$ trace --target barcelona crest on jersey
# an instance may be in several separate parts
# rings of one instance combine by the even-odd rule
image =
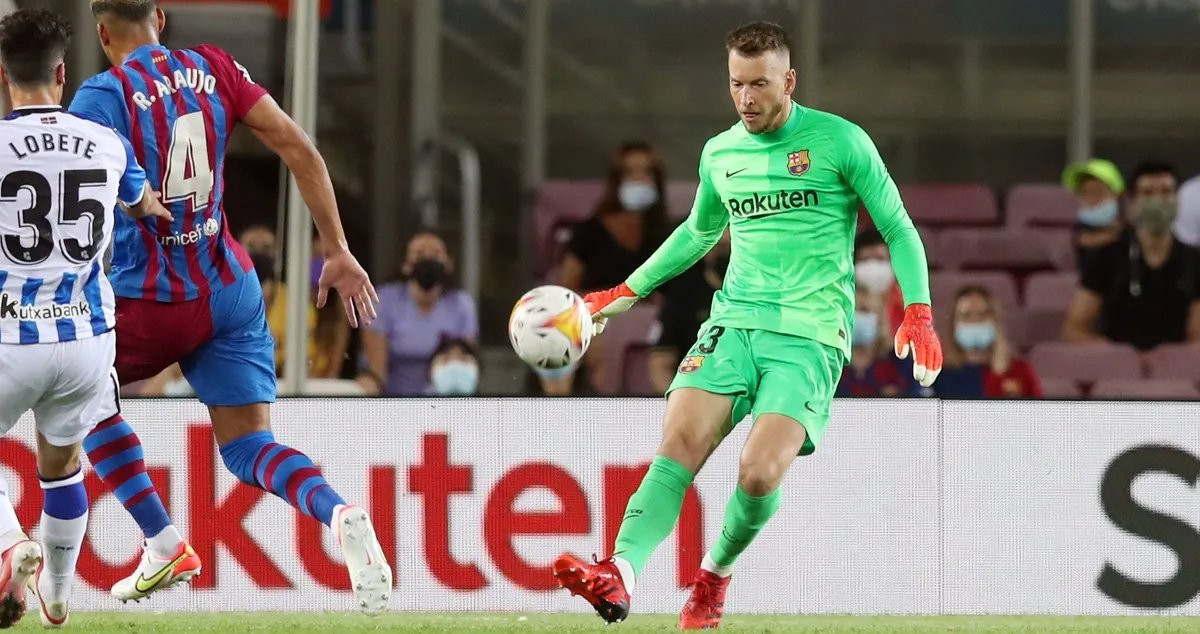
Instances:
[[[811,163],[808,150],[802,150],[788,153],[788,169],[791,174],[795,176],[800,176],[804,174],[809,170]]]

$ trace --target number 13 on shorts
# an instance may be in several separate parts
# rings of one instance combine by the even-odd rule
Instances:
[[[804,425],[808,437],[802,454],[811,453],[820,439],[828,419],[829,409],[846,358],[841,351],[808,338],[762,330],[704,324],[696,342],[682,361],[668,392],[684,387],[697,388],[711,393],[731,396],[733,403],[732,417],[734,425],[748,414],[776,413],[787,416]]]

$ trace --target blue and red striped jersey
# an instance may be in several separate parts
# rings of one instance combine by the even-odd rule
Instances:
[[[224,187],[223,174],[227,145],[234,126],[266,93],[228,53],[212,45],[174,51],[156,44],[137,48],[124,63],[87,80],[77,92],[69,108],[70,112],[110,127],[129,139],[152,187],[160,192],[175,221],[156,219],[135,220],[116,213],[111,278],[116,296],[173,302],[197,299],[234,282],[253,268],[248,255],[230,234],[223,207]]]

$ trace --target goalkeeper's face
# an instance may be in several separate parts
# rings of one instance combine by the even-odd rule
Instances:
[[[785,123],[790,112],[791,96],[796,86],[796,73],[790,66],[790,56],[786,50],[770,50],[754,56],[746,56],[735,49],[729,52],[729,85],[731,97],[745,127],[752,134],[760,134],[778,129]]]

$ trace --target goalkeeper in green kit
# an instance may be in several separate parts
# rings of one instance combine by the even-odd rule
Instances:
[[[811,454],[822,438],[835,388],[850,353],[855,291],[852,251],[860,199],[887,242],[907,308],[894,340],[898,356],[913,355],[915,379],[930,387],[942,367],[942,351],[932,324],[927,265],[923,246],[873,142],[861,128],[837,116],[798,105],[790,100],[796,81],[785,31],[777,25],[757,21],[734,30],[727,37],[729,89],[741,121],[709,140],[701,153],[697,196],[690,216],[623,285],[585,297],[597,328],[700,260],[730,227],[733,249],[722,289],[715,293],[710,316],[681,364],[668,393],[662,441],[643,481],[628,503],[611,558],[592,564],[564,554],[553,563],[559,585],[585,598],[608,623],[625,619],[636,579],[654,549],[670,534],[678,518],[685,492],[711,453],[738,422],[750,413],[754,423],[741,455],[737,486],[726,507],[722,531],[704,559],[678,623],[683,630],[718,627],[733,565],[781,504],[780,484],[795,456]]]

